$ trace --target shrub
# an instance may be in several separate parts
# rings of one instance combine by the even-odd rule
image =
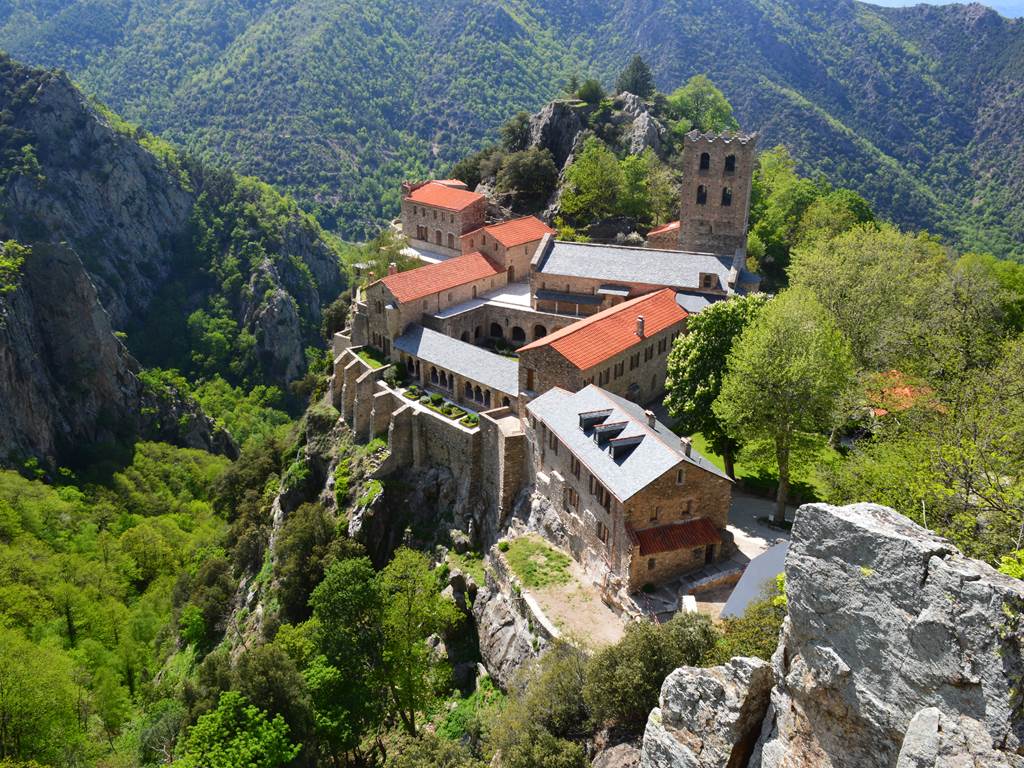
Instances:
[[[499,542],[498,547],[501,552],[506,552],[509,550],[510,546],[509,542],[505,540]]]
[[[583,82],[576,94],[579,99],[591,105],[596,105],[600,103],[605,96],[604,90],[598,81],[591,78]]]
[[[439,393],[432,393],[429,397],[430,403],[435,406],[439,406],[443,400],[443,396]]]

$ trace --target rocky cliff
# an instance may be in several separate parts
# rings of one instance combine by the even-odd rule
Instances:
[[[807,504],[798,511],[786,565],[788,613],[772,664],[774,682],[760,737],[748,765],[769,768],[823,767],[828,768],[916,768],[920,766],[1024,766],[1024,667],[1023,584],[961,554],[954,546],[887,508],[862,503],[841,508]],[[664,715],[652,716],[645,739],[644,765],[744,765],[725,758],[710,763],[687,761],[695,735],[706,743],[729,742],[736,702],[745,700],[752,687],[737,685],[738,674],[731,674],[732,696],[701,697],[701,706],[694,705],[697,690],[726,691],[720,670],[679,670],[667,679],[662,691],[663,712],[667,701],[673,716],[671,731],[664,731]],[[722,701],[709,716],[708,702]]]
[[[233,455],[234,448],[228,435],[218,430],[197,408],[170,392],[149,390],[138,377],[139,367],[120,340],[113,335],[108,316],[98,301],[94,286],[76,254],[63,245],[37,244],[26,260],[14,290],[0,295],[0,464],[34,456],[49,468],[70,462],[97,445],[132,441],[136,437],[162,440],[189,447],[212,449]]]
[[[129,348],[147,364],[185,368],[189,363],[187,316],[199,308],[224,317],[253,338],[252,364],[244,374],[284,386],[306,371],[305,347],[317,344],[321,304],[333,300],[344,286],[337,253],[314,221],[268,187],[203,165],[89,101],[63,73],[23,67],[0,53],[0,223],[0,240],[13,239],[23,243],[66,243],[79,255],[115,330],[129,331]],[[151,328],[170,328],[161,339]],[[227,305],[210,303],[219,296]]]

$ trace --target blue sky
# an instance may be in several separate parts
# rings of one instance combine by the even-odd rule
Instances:
[[[1002,15],[1010,17],[1024,17],[1024,0],[989,0],[983,3],[989,6],[1000,12]],[[878,5],[894,7],[913,5],[920,3],[923,0],[865,0],[868,2]],[[929,2],[929,4],[946,4],[949,0],[940,0],[942,1]]]

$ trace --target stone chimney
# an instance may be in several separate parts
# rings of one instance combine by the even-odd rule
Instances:
[[[687,457],[691,457],[692,449],[692,442],[691,438],[687,437],[681,437],[680,440],[681,446],[685,456]]]
[[[388,268],[388,275],[393,275],[397,274],[397,266],[396,262],[390,262]]]
[[[636,331],[636,335],[641,338],[645,338],[645,321],[643,315],[637,315]]]
[[[650,410],[646,410],[644,413],[646,417],[648,426],[652,428],[656,426],[656,418],[654,412]]]

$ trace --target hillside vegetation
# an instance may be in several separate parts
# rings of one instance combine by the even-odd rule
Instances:
[[[690,1],[664,4],[506,0],[490,3],[393,0],[192,3],[185,0],[54,0],[45,4],[15,0],[0,10],[0,46],[31,63],[62,67],[122,113],[181,144],[235,163],[240,169],[291,189],[306,208],[320,213],[325,224],[355,238],[372,236],[381,220],[397,213],[398,180],[442,170],[490,137],[517,110],[533,111],[558,93],[570,75],[595,76],[609,87],[630,56],[641,51],[652,67],[658,87],[668,92],[696,73],[708,73],[734,103],[741,126],[763,132],[763,145],[786,144],[806,174],[820,170],[833,184],[858,190],[887,219],[948,234],[964,245],[1005,255],[1024,253],[1024,153],[1018,128],[1023,119],[1024,25],[976,5],[885,9],[848,0],[744,0],[726,5]]]

